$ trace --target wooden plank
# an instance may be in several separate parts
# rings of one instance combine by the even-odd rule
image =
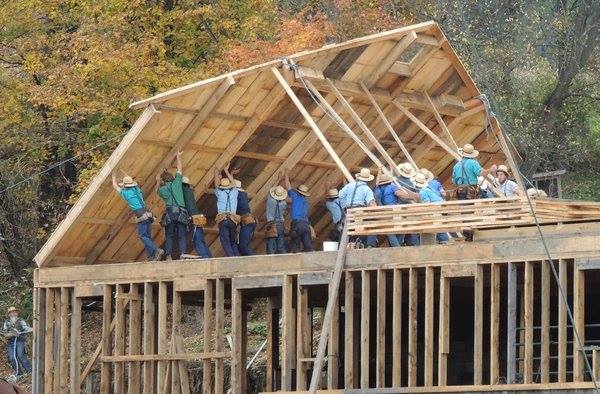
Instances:
[[[393,273],[392,306],[392,338],[402,338],[402,333],[401,329],[402,325],[402,271],[399,269],[394,269]],[[401,374],[402,364],[401,360],[402,350],[402,341],[395,341],[392,347],[392,387],[401,387]]]
[[[165,361],[165,362],[185,360],[187,361],[192,360],[200,360],[222,358],[220,359],[232,358],[232,352],[216,352],[204,353],[206,352],[198,353],[174,353],[175,351],[170,348],[174,345],[169,345],[169,352],[164,354],[130,355],[112,356],[102,357],[102,362],[119,363],[141,362],[148,361]],[[170,382],[171,377],[168,378]]]
[[[46,317],[45,325],[44,346],[45,351],[44,368],[44,393],[52,393],[54,385],[53,378],[54,380],[54,372],[55,368],[54,361],[54,328],[55,312],[54,308],[55,302],[56,290],[51,288],[47,288],[46,291],[45,318]]]
[[[180,332],[182,308],[181,294],[173,290],[172,297],[172,326],[171,330],[170,353],[176,354],[176,339]],[[171,394],[180,394],[181,385],[180,376],[180,369],[178,363],[172,362],[171,365],[171,375],[170,380],[171,386],[170,390]],[[206,340],[205,341],[205,354],[206,352]],[[206,339],[206,333],[204,338]]]
[[[408,387],[415,387],[417,384],[417,372],[418,344],[417,340],[418,320],[418,271],[412,267],[409,271],[408,298],[409,311],[408,324]]]
[[[181,394],[190,394],[190,385],[187,366],[184,359],[177,361],[179,373],[180,388]],[[182,336],[178,334],[175,337],[175,354],[184,354],[185,350]]]
[[[425,317],[424,321],[425,329],[425,338],[434,338],[434,294],[435,282],[434,284],[435,273],[433,267],[427,267],[425,271]],[[425,340],[424,359],[424,386],[433,386],[433,355],[434,349],[432,340]]]
[[[274,391],[274,371],[278,360],[275,359],[274,354],[274,347],[278,346],[278,342],[275,342],[276,333],[275,335],[276,326],[278,327],[278,321],[274,319],[275,302],[271,296],[267,300],[267,328],[266,373],[266,378],[265,391],[270,392]],[[217,315],[219,310],[218,299],[218,288],[217,291]],[[222,394],[222,389],[219,390],[215,389],[215,393]],[[217,331],[219,326],[217,321]],[[218,322],[219,318],[216,319]]]
[[[385,371],[386,339],[386,308],[387,304],[386,295],[386,271],[382,270],[377,270],[377,301],[376,342],[376,387],[381,388],[385,387]]]
[[[289,391],[292,389],[293,350],[294,349],[291,345],[295,337],[293,327],[294,314],[293,305],[293,276],[289,275],[285,275],[283,278],[282,295],[282,349],[281,353],[282,357],[282,365],[281,370],[282,378],[281,389]]]
[[[424,90],[423,94],[425,98],[431,109],[431,111],[434,115],[440,127],[456,152],[458,152],[459,148],[454,139],[449,129],[437,109],[430,96]]]
[[[357,357],[356,350],[354,347],[354,315],[354,277],[352,271],[346,271],[344,282],[345,286],[344,307],[344,342],[344,388],[356,388],[358,376],[358,372],[355,367],[355,360]]]
[[[572,339],[573,337],[573,381],[584,381],[585,362],[584,360],[585,354],[581,349],[575,334],[575,329],[577,332],[580,340],[582,344],[585,344],[585,271],[578,270],[576,264],[574,264],[573,271],[573,315],[574,323]]]
[[[33,328],[34,332],[33,339],[33,352],[32,357],[33,361],[32,378],[32,390],[35,394],[44,392],[44,369],[45,347],[46,309],[46,295],[47,289],[44,288],[34,287],[34,307]],[[37,282],[37,272],[34,272],[34,283]]]
[[[327,389],[337,389],[339,384],[338,380],[339,366],[340,361],[339,356],[340,351],[339,347],[340,337],[339,339],[340,331],[340,308],[339,295],[337,296],[333,307],[331,327],[329,331],[328,356],[327,371]],[[327,276],[331,279],[331,275]]]
[[[484,287],[483,266],[477,264],[474,279],[474,352],[473,356],[474,364],[474,385],[481,385],[483,378],[483,370],[482,372],[483,364],[483,297]]]
[[[158,340],[157,352],[162,355],[166,354],[168,350],[167,333],[167,319],[168,315],[167,302],[167,282],[161,281],[158,287],[158,313],[157,317],[158,321],[157,342]],[[163,361],[159,361],[157,364],[157,374],[156,387],[159,388],[164,387],[165,382],[166,370],[168,364]]]
[[[576,266],[578,270],[600,270],[600,258],[578,258],[576,261]]]
[[[500,360],[499,356],[500,352],[500,298],[501,274],[500,270],[501,266],[500,264],[491,264],[490,289],[490,348],[489,352],[490,356],[490,376],[489,385],[498,384],[500,375]]]
[[[53,389],[55,393],[60,391],[61,380],[60,376],[62,364],[61,361],[61,353],[62,347],[60,341],[62,337],[61,312],[61,288],[55,289],[54,304],[54,323],[53,344],[54,368]]]
[[[447,382],[447,363],[448,355],[450,351],[449,346],[449,336],[450,324],[449,320],[450,316],[450,281],[448,278],[440,277],[439,319],[438,356],[438,386],[446,386]]]
[[[233,344],[231,374],[231,386],[233,394],[238,394],[243,393],[244,382],[246,374],[245,371],[245,361],[243,355],[243,326],[242,317],[243,319],[242,291],[234,288],[232,290],[232,330]],[[290,381],[288,390],[291,389],[291,378]]]
[[[76,298],[95,297],[101,297],[103,294],[103,285],[81,285],[74,287],[74,289]]]
[[[592,359],[593,379],[597,381],[598,380],[600,379],[600,349],[595,349],[593,350]]]
[[[551,267],[548,265],[552,263],[548,261],[541,261],[541,295],[540,299],[541,303],[540,350],[540,383],[549,383],[550,363],[550,290],[551,280],[550,273]]]
[[[69,380],[70,388],[69,392],[72,394],[79,394],[81,385],[80,377],[81,343],[82,298],[77,297],[76,289],[71,290],[71,322],[70,327],[71,331],[70,336],[70,376]]]
[[[126,313],[126,306],[124,298],[119,298],[119,295],[125,293],[125,285],[119,283],[116,288],[115,301],[115,317],[116,323],[114,331],[114,348],[113,353],[115,356],[124,355],[125,353],[126,319],[125,321]],[[125,369],[123,364],[114,364],[114,392],[118,394],[125,392],[125,383],[124,379],[125,373]]]
[[[204,291],[206,284],[206,278],[178,278],[173,281],[173,285],[176,292],[181,292]]]
[[[214,294],[215,280],[207,280],[206,287],[204,293],[204,352],[209,353],[213,351],[214,331],[215,326],[213,317],[214,315],[213,305],[214,301]],[[205,359],[203,362],[203,392],[208,394],[212,392],[212,365],[211,360]]]
[[[325,271],[320,272],[313,272],[298,274],[298,285],[301,286],[318,285],[329,284],[331,281],[331,272]],[[280,279],[282,278],[278,276]]]
[[[312,330],[309,322],[310,320],[310,312],[308,306],[308,289],[304,286],[297,285],[297,317],[296,348],[297,359],[296,364],[296,391],[302,391],[307,389],[307,373],[308,365],[301,360],[311,357],[311,344],[310,337]]]
[[[103,306],[103,318],[102,343],[101,352],[103,357],[111,356],[111,338],[112,306],[112,289],[110,285],[104,285]],[[100,392],[103,394],[107,394],[110,392],[111,374],[111,364],[102,361],[101,368],[101,383]],[[84,375],[82,374],[82,380]]]
[[[566,382],[567,370],[567,308],[562,297],[559,289],[558,298],[558,382]],[[558,263],[559,269],[559,284],[566,293],[567,290],[567,278],[568,274],[567,269],[567,261],[561,258]]]
[[[515,263],[508,263],[507,268],[507,348],[507,380],[509,384],[514,383],[516,379],[516,316],[517,294],[517,268]]]
[[[142,348],[141,344],[142,334],[142,298],[138,300],[130,300],[129,304],[130,308],[129,315],[129,332],[128,353],[131,355],[136,355],[141,353]],[[133,362],[128,364],[128,381],[127,385],[128,389],[128,394],[135,394],[141,392],[141,383],[140,378],[141,366],[139,362]],[[144,297],[143,296],[140,285],[131,283],[130,286],[130,294],[135,297]]]
[[[233,278],[232,283],[233,286],[239,289],[254,289],[259,288],[280,287],[282,286],[283,280],[281,275],[269,275],[267,276],[251,276],[239,277]]]
[[[64,393],[69,391],[68,387],[69,367],[69,292],[69,288],[63,286],[60,290],[60,324],[61,328],[60,333],[60,364],[60,381],[59,385],[60,391]]]
[[[361,273],[361,312],[360,317],[361,321],[360,358],[360,389],[369,389],[369,383],[370,339],[370,303],[371,297],[370,295],[371,287],[369,271],[363,270]]]
[[[353,179],[351,174],[340,159],[339,157],[325,137],[313,119],[304,107],[285,79],[277,68],[273,67],[271,70],[289,97],[298,109],[317,137],[321,142],[326,150],[342,172],[348,181],[352,183]]]
[[[156,306],[154,299],[153,283],[145,282],[144,287],[143,322],[143,355],[150,355],[155,353],[155,344]],[[155,363],[151,361],[146,361],[143,365],[143,393],[152,393],[154,390],[155,372]]]
[[[216,298],[215,307],[215,352],[222,352],[224,349],[225,311],[225,286],[224,279],[219,278],[215,280],[215,300]],[[215,394],[222,394],[224,390],[224,366],[223,359],[218,358],[215,362]]]
[[[372,86],[385,74],[390,71],[390,69],[396,61],[411,45],[417,38],[417,35],[413,30],[399,40],[384,58],[377,66],[376,69],[369,73],[369,74],[364,81],[367,85]]]

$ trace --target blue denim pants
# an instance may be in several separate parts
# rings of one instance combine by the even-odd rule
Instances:
[[[251,243],[254,237],[255,227],[256,229],[256,223],[251,223],[246,225],[242,225],[239,232],[239,243],[238,248],[241,256],[248,256],[255,255],[254,251],[251,247]]]
[[[277,237],[273,238],[266,238],[266,254],[284,254],[286,253],[284,233],[284,223],[280,221],[275,222],[277,230]]]
[[[200,257],[207,258],[213,257],[210,251],[205,242],[205,237],[204,232],[202,227],[194,226],[196,225],[191,224],[192,239],[196,252]]]
[[[309,252],[313,251],[310,226],[309,222],[302,220],[293,220],[291,224],[292,235],[290,240],[292,252],[300,252],[301,248],[300,244],[303,244],[303,252]]]
[[[25,339],[21,336],[10,338],[9,337],[7,345],[7,353],[8,359],[13,370],[16,375],[20,375],[31,372],[31,366],[29,361],[25,353]]]
[[[220,222],[218,226],[219,230],[219,236],[222,247],[225,252],[226,256],[230,257],[235,256],[239,256],[239,253],[236,242],[237,234],[237,226],[231,219],[225,219]]]
[[[169,224],[165,228],[165,254],[172,257],[173,247],[176,235],[178,239],[179,254],[186,253],[187,249],[187,244],[186,235],[187,237],[186,225],[177,221],[179,213],[173,212],[172,207],[167,207],[166,211],[169,216],[171,220]]]
[[[152,218],[144,221],[137,224],[137,230],[138,236],[144,246],[148,258],[152,258],[155,254],[156,250],[156,247],[152,239],[152,235],[151,228],[153,222]],[[139,210],[135,210],[134,213],[137,216],[142,214],[146,211],[143,208]]]

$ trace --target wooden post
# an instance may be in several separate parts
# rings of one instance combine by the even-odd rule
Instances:
[[[44,357],[44,393],[52,393],[54,385],[53,381],[54,375],[54,321],[55,312],[54,308],[55,302],[55,289],[50,288],[46,288],[45,323],[44,346],[45,350]]]
[[[551,281],[549,264],[553,263],[550,261],[541,261],[541,312],[540,359],[540,383],[549,383],[550,361],[550,287]]]
[[[507,265],[508,274],[507,275],[507,383],[510,384],[514,383],[516,378],[516,311],[517,295],[517,272],[515,263],[509,262]]]
[[[204,294],[204,349],[205,353],[209,353],[213,351],[213,345],[212,347],[214,329],[213,314],[213,310],[214,292],[213,287],[216,281],[207,279]],[[212,364],[210,359],[203,359],[203,392],[207,394],[212,392],[211,382],[212,378]]]
[[[111,356],[111,332],[112,310],[112,289],[110,285],[104,285],[103,304],[103,319],[102,342],[102,356]],[[101,362],[101,385],[100,392],[103,394],[108,394],[110,391],[111,373],[111,364],[107,362]]]
[[[533,306],[534,275],[533,262],[529,261],[525,261],[524,286],[524,319],[525,323],[524,348],[524,383],[528,384],[533,382],[533,318]]]
[[[154,299],[153,284],[146,282],[144,285],[144,299],[143,312],[144,316],[143,325],[143,354],[146,355],[155,354],[155,329],[156,321],[155,310],[156,305]],[[151,361],[145,361],[143,367],[143,393],[152,393],[154,390],[154,378],[155,362]]]
[[[225,311],[224,300],[225,286],[224,279],[219,278],[215,280],[215,296],[216,300],[215,307],[215,352],[222,352],[224,348],[224,327]],[[217,358],[215,364],[215,394],[222,394],[224,390],[224,362],[222,358]],[[270,372],[267,368],[267,374]]]
[[[270,392],[274,391],[274,372],[276,361],[274,358],[274,347],[279,345],[274,341],[275,337],[275,325],[278,325],[278,321],[274,319],[274,301],[272,297],[269,297],[267,303],[267,334],[266,367],[266,384],[265,391]],[[218,313],[218,299],[219,295],[217,293],[217,315]],[[217,345],[215,351],[220,351]],[[217,321],[217,326],[219,325]]]
[[[401,140],[382,110],[368,89],[362,81],[360,83],[361,87],[369,99],[372,105],[378,113],[382,121],[398,145],[406,158],[416,171],[420,170],[419,169],[416,163]]]
[[[245,383],[246,371],[245,360],[243,356],[244,351],[243,334],[244,325],[243,322],[243,317],[242,290],[233,288],[232,291],[232,325],[233,347],[233,354],[231,372],[231,386],[233,394],[242,394]],[[291,378],[290,380],[290,389],[291,387]]]
[[[418,346],[417,342],[418,318],[418,272],[416,268],[409,268],[409,294],[408,303],[409,307],[408,324],[408,387],[415,387],[417,384],[417,368]]]
[[[449,332],[450,326],[449,322],[450,312],[450,284],[449,279],[441,275],[440,280],[439,318],[438,361],[438,386],[446,386],[447,382],[447,360],[449,352]]]
[[[46,313],[46,298],[47,290],[46,288],[34,287],[34,307],[33,328],[34,332],[33,345],[33,356],[32,385],[32,390],[34,394],[39,394],[44,392],[44,373],[45,343]],[[37,275],[34,272],[34,277]]]
[[[297,354],[296,361],[296,391],[303,391],[307,389],[307,371],[308,367],[305,359],[311,357],[310,340],[311,330],[308,303],[308,290],[305,286],[297,285],[297,313],[296,350]]]
[[[125,334],[126,336],[125,327],[125,300],[120,296],[125,294],[125,286],[119,283],[116,288],[115,313],[115,321],[116,319],[114,342],[114,348],[113,355],[125,355]],[[124,392],[124,363],[114,363],[114,392],[118,394]]]
[[[558,382],[566,382],[567,352],[567,310],[559,290],[558,297],[558,372]],[[567,289],[567,261],[561,258],[558,263],[559,267],[559,279],[560,285],[566,293]]]
[[[370,334],[369,336],[370,330],[370,278],[369,271],[363,270],[361,274],[362,285],[361,290],[361,337],[360,341],[361,345],[360,352],[360,389],[369,389],[369,370]]]
[[[347,389],[356,388],[356,384],[357,372],[355,366],[356,352],[354,346],[354,277],[352,271],[347,271],[345,274],[345,288],[344,311],[345,316],[344,329],[345,333],[344,338],[345,342],[344,351],[344,387]]]
[[[173,285],[172,300],[172,323],[171,336],[170,353],[173,354],[177,353],[176,339],[180,332],[181,314],[181,295]],[[179,363],[174,360],[169,363],[171,363],[171,388],[170,390],[171,394],[180,394],[181,384],[180,378]],[[207,334],[205,329],[205,349],[206,347],[206,338]],[[206,287],[209,287],[208,280]]]
[[[385,365],[386,343],[385,337],[386,327],[386,308],[387,304],[386,295],[386,271],[380,269],[377,272],[377,313],[376,358],[376,387],[381,388],[385,387]]]
[[[578,269],[577,264],[573,264],[573,313],[574,325],[572,339],[573,337],[573,381],[584,381],[585,363],[585,353],[580,347],[575,334],[575,329],[577,332],[580,340],[582,344],[585,344],[585,271]]]
[[[53,337],[54,365],[54,369],[53,388],[54,392],[59,392],[61,388],[60,386],[61,384],[60,374],[62,365],[61,364],[61,353],[62,347],[60,341],[62,337],[61,331],[62,327],[61,322],[61,288],[55,288],[54,305],[54,330]]]
[[[430,97],[426,91],[423,91],[423,94],[431,109],[431,111],[434,115],[440,127],[443,131],[448,139],[452,144],[456,152],[458,152],[458,146],[455,141],[451,133]]]
[[[392,387],[401,387],[401,352],[402,348],[401,344],[402,340],[395,340],[398,338],[402,338],[402,333],[401,329],[402,323],[402,271],[399,269],[394,269],[393,278],[393,289],[392,294],[393,298],[392,305],[392,336],[394,339],[392,347]]]
[[[168,314],[167,303],[167,282],[159,282],[158,293],[158,314],[157,318],[158,322],[158,326],[157,339],[158,341],[157,354],[167,354],[168,350],[167,333],[167,318]],[[163,361],[157,361],[157,388],[161,388],[164,387],[164,383],[166,372],[167,362]]]
[[[60,392],[65,393],[69,391],[68,387],[69,367],[69,288],[63,286],[60,290],[60,324],[61,328],[60,333],[60,356],[59,360],[60,370],[60,384],[59,382]]]
[[[271,70],[287,94],[298,109],[317,137],[321,142],[326,150],[349,182],[353,182],[353,177],[325,137],[317,125],[291,88],[288,83],[277,68],[272,67]]]
[[[131,283],[130,286],[130,290],[129,294],[133,296],[129,302],[130,311],[129,316],[129,340],[128,353],[131,355],[139,355],[141,351],[142,311],[142,303],[140,285]],[[128,394],[135,394],[141,392],[140,373],[140,361],[134,361],[129,363],[128,364]]]
[[[327,372],[327,385],[328,389],[338,389],[339,357],[339,342],[340,320],[340,309],[339,294],[336,298],[333,309],[331,327],[329,335]]]
[[[474,364],[474,385],[482,385],[483,344],[483,292],[484,288],[483,267],[477,264],[474,279],[474,352],[473,356]]]
[[[70,361],[70,394],[79,394],[81,385],[80,376],[81,342],[81,316],[82,302],[81,298],[77,297],[75,293],[75,288],[71,292],[71,326]]]
[[[291,345],[295,337],[293,327],[294,314],[293,307],[293,276],[289,275],[285,275],[283,279],[282,296],[282,353],[282,390],[291,392],[292,386],[293,353],[294,347]]]
[[[434,313],[434,288],[435,286],[434,281],[435,273],[433,267],[427,266],[425,273],[425,348],[424,357],[425,357],[424,364],[424,387],[433,386],[433,341],[431,340],[434,336],[434,321],[433,317]]]
[[[500,375],[499,366],[499,358],[500,348],[499,344],[500,322],[500,264],[494,263],[491,266],[490,293],[490,376],[489,384],[492,385],[498,384]]]

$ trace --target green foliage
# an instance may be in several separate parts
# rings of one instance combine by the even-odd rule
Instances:
[[[563,198],[569,199],[593,201],[600,201],[600,178],[597,171],[592,171],[588,169],[582,169],[578,171],[568,173],[561,179]]]

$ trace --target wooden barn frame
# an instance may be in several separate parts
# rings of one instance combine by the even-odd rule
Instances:
[[[310,216],[319,241],[326,239],[331,227],[323,203],[328,182],[339,185],[360,168],[403,162],[430,169],[447,185],[460,146],[470,142],[478,148],[482,165],[506,162],[514,169],[513,148],[505,139],[495,118],[490,120],[479,91],[436,23],[426,22],[301,53],[175,89],[130,105],[144,111],[115,151],[35,257],[33,393],[79,393],[92,370],[99,369],[101,393],[188,393],[190,385],[186,361],[202,362],[202,392],[243,393],[257,390],[248,385],[246,370],[249,352],[247,316],[256,299],[267,299],[266,384],[260,391],[306,391],[313,368],[320,325],[318,317],[333,294],[329,286],[336,260],[335,252],[224,258],[213,222],[216,205],[211,187],[214,171],[235,159],[259,225],[254,246],[261,252],[266,195],[283,169],[290,169],[293,184],[306,183],[312,190]],[[556,202],[535,206],[546,215],[542,225],[553,260],[549,262],[532,221],[512,213],[497,213],[498,222],[479,226],[462,222],[451,229],[475,229],[473,243],[348,251],[334,305],[324,370],[317,373],[320,387],[334,392],[454,392],[593,389],[592,376],[585,372],[583,354],[588,354],[594,377],[600,376],[599,352],[592,344],[581,351],[551,272],[554,263],[574,317],[575,327],[584,340],[595,335],[597,314],[591,300],[599,292],[600,228],[597,205]],[[195,187],[196,200],[209,219],[207,242],[217,258],[147,263],[128,207],[111,188],[110,173],[122,169],[139,181],[151,209],[158,213],[164,208],[152,191],[157,173],[171,166],[178,150],[183,150],[184,173]],[[93,301],[102,308],[102,335],[91,358],[84,366],[81,361],[83,305]],[[193,305],[203,308],[202,352],[186,352],[181,333],[182,305]],[[349,214],[355,224],[354,233],[386,233],[378,225],[366,230],[362,223],[375,217],[369,209]],[[522,214],[528,207],[503,199],[495,205],[508,204]],[[158,225],[152,227],[155,242],[163,242],[163,233]],[[426,227],[423,221],[417,232],[430,233],[435,226]],[[473,334],[467,339],[455,336],[466,329]],[[455,314],[466,303],[464,320]]]

